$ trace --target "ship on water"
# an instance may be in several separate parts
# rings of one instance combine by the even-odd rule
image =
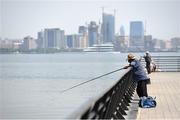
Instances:
[[[83,50],[85,52],[113,52],[114,50],[114,45],[111,43],[108,43],[104,44],[95,44],[91,47],[88,47]]]

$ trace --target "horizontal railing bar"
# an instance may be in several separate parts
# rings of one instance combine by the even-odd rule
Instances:
[[[157,68],[160,69],[173,69],[177,70],[177,68]]]
[[[160,67],[158,66],[155,68],[160,69],[180,69],[180,67]]]
[[[158,60],[164,61],[168,60],[173,61],[180,61],[180,59],[169,59],[165,58],[167,59],[153,59],[153,61],[160,61]]]
[[[164,61],[168,60],[173,61],[180,61],[180,57],[178,58],[170,58],[172,57],[168,58],[169,57],[163,58],[156,58],[152,57],[152,58],[155,62],[156,60],[159,61],[159,60]]]
[[[154,63],[158,63],[159,64],[163,63],[166,64],[164,63],[173,64],[179,64],[180,62],[174,61],[176,62],[170,61],[154,61]]]
[[[162,63],[157,65],[158,66],[179,66],[176,64],[169,64],[167,65],[166,63]]]
[[[157,66],[162,66],[166,65],[169,66],[167,65],[172,66],[179,66],[177,62],[177,64],[175,63],[171,64],[167,63],[162,63],[156,62],[155,64],[159,65]]]
[[[154,57],[160,58],[161,57],[161,58],[165,57],[165,58],[169,57],[173,58],[171,57],[175,57],[180,58],[180,56],[172,56],[174,55],[170,56],[151,56]]]
[[[170,60],[171,61],[179,61],[180,59],[153,59],[154,61],[158,60],[157,61],[161,60],[162,61]]]

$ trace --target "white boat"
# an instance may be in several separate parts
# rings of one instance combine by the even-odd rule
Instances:
[[[107,44],[95,44],[91,47],[86,48],[82,51],[87,52],[113,52],[114,50],[114,45],[110,43],[105,43]]]

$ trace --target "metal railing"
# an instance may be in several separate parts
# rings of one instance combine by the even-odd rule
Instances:
[[[132,72],[131,68],[129,68],[126,73],[123,74],[123,75],[118,82],[104,93],[101,94],[101,95],[94,99],[89,101],[85,106],[74,115],[73,114],[73,118],[80,119],[125,119],[124,117],[126,114],[126,112],[124,111],[128,110],[129,103],[131,102],[134,91],[135,91],[136,85],[132,78]]]
[[[180,72],[180,56],[152,56],[154,62],[155,62],[157,70],[159,71],[166,72]]]

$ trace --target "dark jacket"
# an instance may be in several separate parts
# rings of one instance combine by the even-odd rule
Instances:
[[[151,56],[150,55],[146,55],[144,56],[145,62],[150,64],[152,60],[151,61]]]
[[[134,78],[137,82],[142,80],[146,80],[150,79],[148,78],[143,66],[142,65],[140,61],[136,59],[134,59],[134,60],[130,62],[130,66],[132,66],[133,70],[133,76]]]

